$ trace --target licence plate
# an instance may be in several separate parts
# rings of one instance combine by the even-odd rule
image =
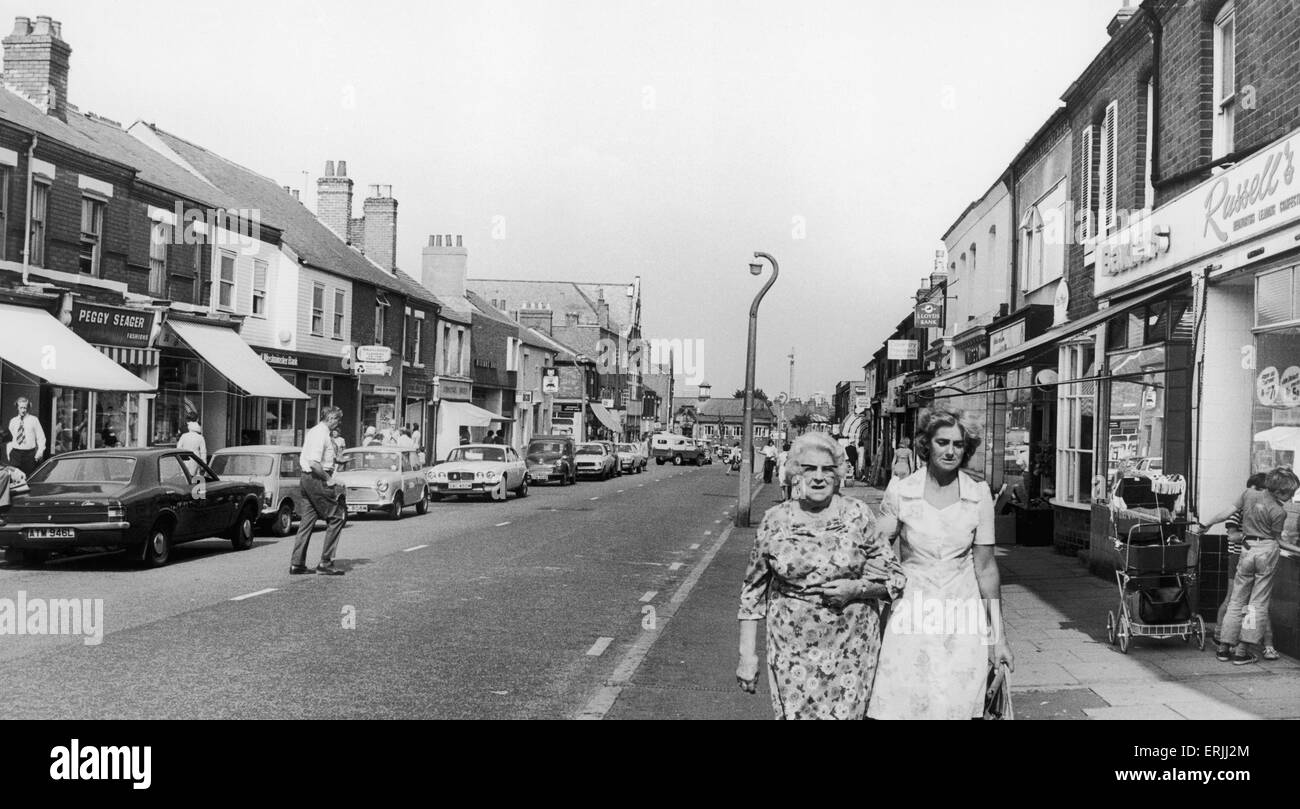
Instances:
[[[449,489],[467,490],[472,488],[473,484],[469,482],[451,482],[448,486]]]
[[[542,481],[546,480],[550,477],[550,473],[541,472],[531,474],[534,480]]]
[[[368,511],[368,507],[364,505],[347,505],[347,513],[352,514],[363,513]]]
[[[75,529],[62,527],[56,528],[33,528],[26,531],[27,539],[75,539]]]

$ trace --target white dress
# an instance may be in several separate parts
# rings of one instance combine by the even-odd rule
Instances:
[[[972,545],[994,545],[993,504],[988,487],[959,471],[959,500],[942,510],[925,501],[926,468],[907,477],[891,481],[881,502],[883,518],[896,517],[901,525],[900,558],[908,582],[902,598],[894,603],[882,643],[868,716],[877,719],[968,719],[982,716],[991,636],[975,574]]]

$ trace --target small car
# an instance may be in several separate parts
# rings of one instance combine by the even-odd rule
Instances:
[[[538,435],[531,439],[525,451],[525,457],[530,483],[557,482],[561,485],[571,485],[576,482],[575,449],[576,443],[571,436],[555,435]]]
[[[414,506],[418,515],[428,513],[429,493],[424,469],[420,463],[418,450],[397,447],[369,446],[344,450],[339,456],[342,465],[334,472],[335,481],[345,488],[346,514],[363,514],[373,511],[382,511],[388,519],[400,520],[406,507]]]
[[[294,532],[293,523],[301,518],[303,497],[301,487],[300,448],[280,445],[254,445],[223,448],[214,453],[208,463],[213,471],[223,479],[261,483],[265,490],[259,524],[269,528],[273,536],[284,537]]]
[[[597,478],[602,480],[614,477],[616,473],[616,458],[602,442],[590,442],[578,445],[576,450],[577,474],[580,476]]]
[[[616,451],[620,469],[627,473],[638,473],[644,470],[647,461],[641,453],[637,445],[626,443],[616,444]]]
[[[127,549],[143,565],[155,567],[166,565],[176,544],[217,536],[228,538],[236,551],[253,547],[255,525],[263,508],[265,489],[258,483],[222,479],[192,453],[172,448],[109,448],[62,453],[46,461],[28,479],[28,493],[16,495],[0,531],[0,542],[7,560],[40,564],[52,553],[93,548]]]
[[[520,497],[528,497],[529,477],[527,465],[513,447],[487,444],[469,444],[452,449],[446,460],[427,470],[425,474],[433,501],[448,496],[487,495],[494,500],[507,500],[509,491],[513,491]]]

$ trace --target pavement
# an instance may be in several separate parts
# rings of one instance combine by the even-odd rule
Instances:
[[[1017,663],[1011,678],[1016,719],[1131,720],[1241,719],[1300,718],[1300,662],[1288,657],[1241,666],[1217,661],[1211,640],[1203,651],[1180,639],[1134,639],[1126,655],[1106,641],[1106,614],[1117,607],[1118,594],[1115,582],[1093,576],[1077,559],[1059,554],[1049,547],[997,546],[1007,632]],[[674,615],[660,629],[659,635],[630,672],[626,670],[616,698],[603,717],[611,719],[771,719],[766,678],[760,677],[757,695],[743,694],[735,684],[737,645],[737,598],[756,528],[733,528]],[[779,499],[775,485],[758,490],[753,509],[755,527],[763,511]],[[844,491],[876,507],[883,492],[857,485]]]

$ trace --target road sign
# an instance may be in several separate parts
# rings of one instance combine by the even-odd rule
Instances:
[[[392,357],[392,349],[387,346],[359,346],[356,350],[356,358],[359,363],[387,363],[391,361]]]
[[[392,376],[393,366],[375,362],[358,362],[355,367],[358,375],[383,376]]]

